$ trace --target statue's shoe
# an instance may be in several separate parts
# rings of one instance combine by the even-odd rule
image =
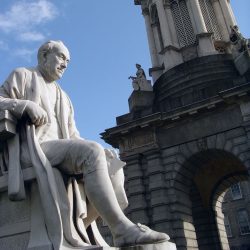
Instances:
[[[138,245],[151,244],[164,242],[169,240],[170,238],[167,234],[158,232],[152,230],[146,226],[139,223],[129,230],[125,235],[121,235],[118,237],[114,238],[114,246],[117,247],[133,246]]]

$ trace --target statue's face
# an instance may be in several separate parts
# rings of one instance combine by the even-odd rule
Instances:
[[[66,69],[70,59],[70,55],[68,50],[65,46],[61,45],[57,45],[59,46],[55,46],[52,51],[47,54],[43,65],[43,71],[48,79],[48,80],[53,81],[60,79],[63,76],[64,72]]]

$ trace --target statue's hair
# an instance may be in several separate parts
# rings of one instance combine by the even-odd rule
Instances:
[[[59,40],[55,41],[53,40],[49,40],[51,41],[48,41],[41,46],[38,51],[37,57],[38,63],[39,65],[42,61],[42,58],[44,58],[44,55],[48,54],[49,52],[53,51],[54,48],[59,46],[63,46],[66,47],[63,43],[63,42]]]

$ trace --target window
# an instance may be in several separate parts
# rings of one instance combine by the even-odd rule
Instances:
[[[242,193],[241,191],[240,184],[238,183],[231,186],[231,195],[233,200],[237,200],[242,198]]]
[[[217,20],[211,1],[212,0],[199,0],[199,2],[206,27],[208,32],[213,33],[213,36],[215,40],[220,40],[222,39]]]
[[[230,224],[228,216],[225,216],[224,218],[224,222],[227,235],[227,237],[232,237],[232,233]]]
[[[238,216],[238,221],[240,229],[240,231],[242,235],[246,234],[250,234],[250,227],[248,215],[247,211],[244,209],[240,210],[239,210],[237,214]]]
[[[179,41],[180,47],[184,47],[186,46],[193,45],[196,41],[196,36],[195,36],[191,21],[187,7],[185,0],[172,0],[171,3],[171,9],[176,29],[177,35]]]

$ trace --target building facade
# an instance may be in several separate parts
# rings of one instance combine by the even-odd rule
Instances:
[[[114,147],[119,148],[121,159],[125,161],[126,189],[130,204],[126,212],[133,221],[144,223],[157,230],[168,233],[179,250],[212,250],[229,249],[229,242],[227,237],[222,208],[225,191],[238,182],[248,180],[250,168],[250,68],[249,51],[246,40],[242,37],[238,29],[229,0],[135,0],[135,4],[141,6],[145,21],[152,64],[149,71],[153,81],[153,91],[134,91],[129,98],[130,112],[117,118],[117,126],[107,129],[102,134],[102,138]],[[246,217],[244,210],[239,216]]]
[[[230,247],[231,250],[246,250],[250,249],[250,181],[245,181],[232,185],[225,195],[222,205],[222,211],[224,215],[224,221]]]

